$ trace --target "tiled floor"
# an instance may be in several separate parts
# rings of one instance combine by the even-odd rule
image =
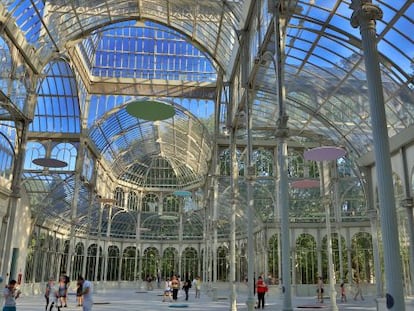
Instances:
[[[203,291],[200,299],[195,299],[193,289],[190,290],[190,297],[189,301],[185,301],[183,296],[184,292],[180,292],[178,301],[176,303],[162,302],[162,292],[159,288],[151,291],[128,289],[98,289],[94,295],[94,302],[93,311],[172,311],[181,306],[185,309],[193,311],[230,311],[229,291],[222,291],[215,302]],[[315,302],[315,297],[294,297],[292,304],[293,310],[330,310],[329,299],[323,304],[319,304]],[[44,299],[41,295],[33,296],[23,296],[18,299],[17,311],[30,311],[45,310]],[[377,310],[374,298],[367,296],[364,301],[350,301],[346,303],[337,303],[339,310],[365,310],[363,311]],[[266,305],[265,309],[273,310],[282,310],[283,303],[281,297],[275,294],[269,293],[266,298]],[[247,311],[245,292],[237,296],[237,311]],[[82,310],[81,307],[76,306],[76,296],[72,294],[69,297],[69,304],[67,308],[62,308],[61,311],[67,311]],[[407,304],[407,311],[414,310],[414,306],[411,302]]]

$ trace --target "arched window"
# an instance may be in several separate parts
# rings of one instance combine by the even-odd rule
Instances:
[[[30,131],[65,133],[80,133],[80,111],[76,83],[72,70],[67,63],[61,60],[57,60],[48,64],[43,72],[44,78],[39,83],[37,91],[38,98],[33,121],[30,125]]]
[[[55,145],[51,151],[51,157],[65,162],[68,164],[66,167],[60,168],[61,170],[68,170],[75,171],[77,153],[77,149],[73,144],[69,143],[60,143],[56,145]],[[59,168],[54,168],[58,171]]]
[[[159,200],[157,195],[153,194],[148,194],[143,198],[142,207],[142,211],[145,212],[158,213],[158,204]]]
[[[317,268],[317,260],[316,243],[315,239],[312,235],[304,233],[299,236],[296,241],[296,257],[297,255],[296,264],[296,273],[298,277],[298,284],[313,284],[315,281],[315,277],[318,273]]]
[[[118,186],[115,190],[114,196],[115,198],[115,205],[119,207],[124,207],[125,205],[125,194],[123,189],[119,187]]]
[[[107,281],[117,281],[119,276],[119,271],[120,251],[118,247],[113,245],[108,247],[108,253],[107,274],[106,279],[107,277]]]
[[[44,145],[40,143],[36,142],[28,142],[26,148],[26,154],[25,158],[24,169],[41,170],[44,168],[42,167],[37,165],[32,162],[34,159],[41,158],[45,158],[46,154],[46,150]]]
[[[75,254],[73,264],[73,275],[78,276],[78,275],[82,275],[82,270],[84,259],[84,247],[83,243],[79,242],[78,242],[75,247]]]
[[[253,152],[253,162],[255,163],[256,171],[257,176],[265,177],[269,176],[273,176],[273,162],[274,164],[273,154],[271,150],[259,149],[254,151]]]
[[[181,270],[183,274],[183,276],[194,277],[199,274],[198,269],[198,259],[197,250],[192,247],[187,247],[184,251],[182,255],[182,265]]]
[[[127,247],[123,252],[122,261],[121,280],[127,281],[131,281],[135,280],[136,275],[135,274],[137,267],[136,252],[136,248],[131,246],[132,247]]]
[[[128,193],[128,198],[127,207],[129,210],[136,211],[138,210],[138,196],[136,192],[131,191],[131,192]]]
[[[0,176],[8,179],[12,174],[13,161],[14,157],[14,153],[13,146],[10,140],[1,132],[0,133]]]

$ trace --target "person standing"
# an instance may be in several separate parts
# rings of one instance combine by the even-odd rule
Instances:
[[[16,288],[17,281],[13,279],[9,281],[8,285],[4,288],[3,292],[4,302],[3,311],[16,311],[16,299],[19,298],[21,292],[17,289]]]
[[[92,310],[93,302],[93,287],[91,282],[87,280],[86,280],[81,276],[78,277],[78,282],[82,287],[83,303],[82,307],[84,311],[90,311]]]
[[[200,276],[198,276],[194,279],[193,284],[195,288],[195,298],[200,298],[201,288],[201,280]]]
[[[266,307],[265,306],[265,295],[268,290],[268,286],[267,285],[264,281],[262,276],[259,276],[257,281],[256,284],[256,289],[258,300],[257,307],[258,309]]]
[[[317,298],[320,303],[323,303],[324,286],[324,284],[321,276],[318,277],[317,286]]]
[[[165,282],[165,285],[163,297],[162,301],[165,302],[167,298],[171,303],[173,300],[171,294],[171,282],[169,278],[167,278]]]

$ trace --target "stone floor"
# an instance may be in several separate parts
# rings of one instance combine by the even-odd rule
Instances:
[[[162,290],[156,289],[151,291],[128,289],[100,289],[94,293],[94,302],[93,311],[133,311],[137,310],[144,311],[148,310],[155,311],[171,311],[177,308],[181,308],[193,311],[230,311],[229,298],[229,292],[221,292],[214,300],[202,291],[200,299],[195,299],[193,289],[190,290],[190,297],[188,301],[185,301],[182,290],[180,291],[178,301],[174,303],[166,302],[162,302]],[[332,310],[328,299],[322,304],[316,302],[315,297],[295,297],[292,302],[292,306],[293,310]],[[44,310],[44,299],[41,295],[33,296],[25,295],[23,293],[22,297],[17,300],[17,311],[39,311]],[[355,301],[351,299],[346,303],[337,302],[338,310],[363,310],[368,311],[377,309],[374,297],[367,296],[364,301]],[[269,293],[266,297],[266,305],[265,309],[274,310],[282,310],[283,303],[280,296]],[[67,308],[62,308],[61,311],[66,311],[83,310],[76,305],[76,296],[72,292],[69,297],[69,303]],[[247,311],[246,301],[246,297],[243,293],[238,296],[237,311]],[[414,310],[414,305],[409,298],[407,301],[407,311]]]

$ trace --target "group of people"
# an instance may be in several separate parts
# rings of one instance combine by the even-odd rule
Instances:
[[[317,284],[317,290],[316,288],[317,294],[317,300],[321,303],[323,303],[324,293],[324,284],[322,278],[323,277],[318,277]],[[355,291],[354,300],[358,300],[359,296],[361,300],[365,300],[362,294],[362,291],[359,278],[356,278],[354,282],[355,282]],[[346,290],[345,283],[341,282],[340,286],[340,290],[341,302],[347,302]]]
[[[189,298],[189,292],[190,288],[194,285],[195,291],[195,298],[200,298],[201,286],[201,277],[196,277],[192,282],[189,277],[186,277],[184,281],[182,282],[179,276],[174,275],[170,278],[166,278],[165,285],[163,297],[163,303],[167,300],[171,301],[177,301],[178,297],[178,292],[180,288],[184,290],[186,302]]]
[[[69,288],[70,283],[70,279],[65,273],[59,277],[59,281],[57,286],[55,286],[55,282],[53,277],[50,277],[45,289],[45,301],[46,299],[45,311],[52,311],[55,306],[59,311],[63,306],[63,308],[67,307],[67,299]],[[77,282],[77,288],[76,292],[77,302],[78,306],[82,306],[84,311],[88,311],[92,310],[92,283],[81,276],[79,276]]]

